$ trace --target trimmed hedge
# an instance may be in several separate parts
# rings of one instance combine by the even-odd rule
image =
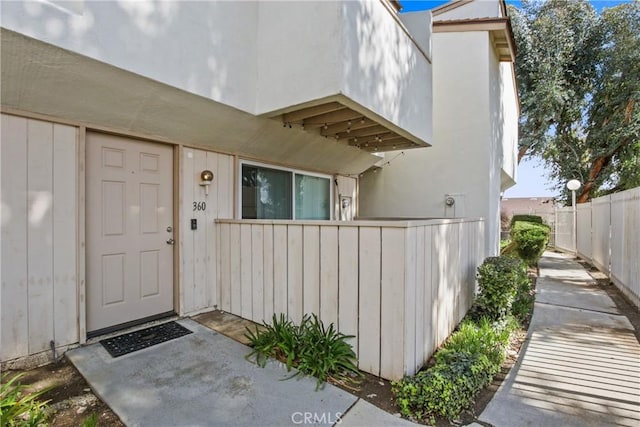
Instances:
[[[502,321],[507,315],[511,314],[512,304],[518,292],[518,289],[528,282],[528,278],[525,265],[521,260],[510,256],[487,257],[481,266],[479,266],[477,275],[479,288],[479,294],[469,314],[471,317],[476,318],[486,317],[493,321]]]
[[[519,257],[530,265],[536,264],[542,255],[548,243],[550,234],[550,229],[548,225],[522,221],[518,221],[513,224],[510,232],[511,238],[515,245],[515,251]]]
[[[518,214],[519,215],[514,215],[511,219],[510,227],[513,227],[514,224],[519,221],[530,222],[534,223],[543,224],[543,220],[542,217],[536,215],[532,215]]]

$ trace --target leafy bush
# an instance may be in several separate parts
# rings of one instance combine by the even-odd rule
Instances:
[[[8,374],[1,376],[0,393],[0,426],[21,426],[19,427],[36,426],[46,424],[46,408],[48,401],[44,402],[40,402],[36,399],[50,389],[46,389],[33,393],[24,393],[25,386],[21,385],[18,381],[22,374],[16,375],[10,379]]]
[[[524,267],[520,277],[516,291],[516,295],[512,303],[511,313],[522,325],[532,312],[535,299],[535,296],[532,283],[528,276],[525,268]]]
[[[549,239],[550,229],[547,225],[521,221],[516,221],[511,228],[511,237],[515,245],[515,249],[518,256],[530,265],[536,264],[546,247]]]
[[[485,259],[482,265],[478,267],[478,282],[480,290],[479,294],[469,315],[474,318],[478,319],[485,316],[493,321],[498,321],[502,320],[511,312],[513,301],[516,295],[518,288],[524,280],[528,282],[525,265],[519,259],[508,256],[501,256],[497,257],[489,257]]]
[[[428,417],[439,416],[451,419],[457,418],[464,409],[469,407],[477,393],[491,382],[495,374],[499,372],[505,357],[510,334],[514,328],[514,322],[493,323],[484,317],[478,325],[470,321],[463,322],[459,328],[436,354],[434,366],[415,375],[392,383],[392,390],[403,415],[420,420]]]
[[[316,314],[304,316],[299,326],[290,321],[282,313],[278,318],[274,313],[271,325],[264,323],[264,330],[260,330],[256,327],[255,333],[248,329],[246,335],[253,349],[246,357],[248,361],[253,357],[259,366],[264,367],[269,357],[274,357],[286,363],[287,369],[295,367],[299,370],[293,377],[299,374],[308,374],[317,378],[316,390],[329,379],[344,383],[352,382],[354,377],[361,376],[357,366],[357,357],[347,339],[352,338],[337,331],[331,323],[327,329]]]
[[[542,217],[536,215],[532,215],[520,214],[518,215],[512,215],[510,227],[511,225],[511,229],[515,223],[519,221],[530,222],[532,223],[543,224],[543,220]]]

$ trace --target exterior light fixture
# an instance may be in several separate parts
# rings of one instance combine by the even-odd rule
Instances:
[[[203,170],[200,175],[201,180],[200,185],[204,187],[205,189],[205,195],[208,195],[208,188],[214,178],[214,175],[212,171],[208,170]]]

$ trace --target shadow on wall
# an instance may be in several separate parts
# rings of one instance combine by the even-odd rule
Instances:
[[[414,134],[423,135],[427,124],[426,132],[431,138],[431,79],[430,64],[385,8],[376,2],[360,1],[347,1],[342,3],[342,16],[349,20],[346,24],[355,30],[355,37],[347,37],[342,64],[346,76],[345,83],[345,93],[355,99],[364,101],[364,106],[380,113],[389,120],[400,125]],[[416,93],[416,89],[423,89],[424,93]]]
[[[237,106],[238,92],[230,90],[245,79],[254,76],[255,56],[246,50],[256,47],[240,29],[255,26],[256,13],[252,3],[220,2],[134,2],[130,1],[96,2],[90,1],[79,4],[72,2],[9,2],[3,4],[2,26],[77,52],[90,57],[197,94]],[[235,75],[230,75],[229,69],[241,71]],[[118,23],[116,28],[111,27],[109,23]],[[229,93],[233,94],[233,103],[229,98]],[[239,55],[229,55],[235,51]],[[246,103],[253,101],[242,99]]]

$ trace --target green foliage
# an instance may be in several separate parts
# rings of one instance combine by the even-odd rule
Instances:
[[[513,215],[513,216],[511,220],[511,226],[512,228],[516,221],[523,221],[541,224],[543,224],[543,220],[541,216],[533,215],[517,214],[519,215]]]
[[[499,372],[504,360],[510,334],[514,328],[514,322],[493,323],[484,317],[477,325],[471,321],[463,322],[460,327],[436,354],[434,366],[415,375],[392,383],[392,389],[402,414],[408,417],[420,420],[430,418],[433,424],[432,416],[439,416],[451,419],[458,417],[463,410],[471,405],[476,394],[491,382],[495,374]]]
[[[550,229],[547,225],[530,222],[521,221],[517,221],[512,226],[510,234],[515,244],[515,251],[520,258],[530,265],[535,265],[543,254],[548,242],[550,234]]]
[[[254,350],[246,356],[247,360],[254,358],[259,366],[264,367],[269,357],[274,357],[284,362],[289,370],[294,366],[298,371],[294,376],[301,374],[311,375],[317,378],[317,390],[329,379],[345,383],[352,382],[354,377],[360,376],[357,366],[357,358],[351,346],[346,340],[354,337],[339,333],[331,323],[327,328],[315,314],[304,316],[300,325],[296,325],[287,319],[283,313],[276,317],[274,313],[271,326],[265,322],[263,331],[256,328],[254,333],[247,328],[246,336]]]
[[[33,393],[24,393],[26,386],[21,385],[18,381],[22,374],[17,375],[10,379],[8,374],[1,376],[0,395],[0,427],[11,426],[16,426],[25,427],[42,425],[46,423],[46,407],[48,402],[39,402],[37,398],[50,389],[46,389]]]
[[[98,421],[98,416],[95,412],[83,420],[81,427],[94,427],[97,425]]]
[[[509,5],[509,13],[517,46],[516,75],[521,106],[519,133],[520,158],[526,154],[542,158],[555,187],[568,201],[571,195],[564,185],[569,179],[578,178],[583,184],[577,201],[581,202],[602,194],[632,188],[640,184],[640,2],[629,2],[605,9],[599,15],[587,0],[549,0],[544,2],[524,0],[520,9]]]
[[[526,274],[526,268],[521,260],[508,256],[500,256],[498,257],[489,257],[485,259],[482,265],[478,267],[478,282],[480,291],[473,307],[469,314],[472,317],[478,319],[482,317],[486,317],[493,321],[500,321],[506,318],[507,315],[511,313],[512,304],[517,292],[518,287],[523,280],[529,281]]]
[[[518,283],[516,294],[512,304],[511,313],[520,324],[524,324],[533,311],[533,308],[535,300],[535,296],[531,280],[527,276],[525,271]]]

